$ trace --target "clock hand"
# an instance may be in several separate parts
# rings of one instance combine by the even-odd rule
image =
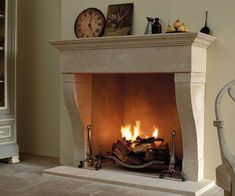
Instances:
[[[95,32],[94,34],[93,30],[91,26],[91,22],[93,17],[93,14],[90,18],[90,20],[88,26],[92,33],[93,37],[95,37]]]
[[[92,28],[91,25],[88,25],[88,26],[92,33],[93,37],[95,37],[95,33],[94,33]]]
[[[88,26],[91,26],[91,22],[93,17],[93,14],[90,18],[90,20]]]

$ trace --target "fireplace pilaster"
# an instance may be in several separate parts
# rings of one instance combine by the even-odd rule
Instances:
[[[203,179],[204,165],[204,105],[204,101],[205,73],[175,73],[175,83],[176,101],[182,130],[183,144],[183,170],[185,174],[187,179],[194,181],[198,181]]]

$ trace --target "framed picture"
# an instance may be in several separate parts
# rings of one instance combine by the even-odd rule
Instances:
[[[104,36],[112,36],[129,35],[131,32],[133,17],[133,10],[134,4],[132,3],[128,3],[124,4],[119,4],[109,5],[107,14],[105,31],[104,32]]]

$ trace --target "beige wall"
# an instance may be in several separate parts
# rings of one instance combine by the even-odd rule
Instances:
[[[60,31],[61,4],[60,0],[18,0],[18,54],[17,77],[17,112],[18,118],[17,123],[18,129],[18,141],[21,152],[58,157],[59,155],[59,144],[60,94],[58,63],[58,52],[46,42],[49,40],[60,39]]]
[[[211,46],[208,50],[207,81],[206,88],[206,93],[205,134],[205,178],[214,178],[215,174],[214,172],[215,168],[221,161],[220,157],[216,130],[213,126],[212,123],[214,119],[214,103],[215,97],[220,88],[226,83],[235,78],[235,57],[234,53],[235,49],[235,38],[234,34],[235,30],[234,21],[234,12],[235,2],[231,0],[219,1],[221,0],[200,0],[196,1],[182,0],[167,0],[163,1],[157,0],[147,0],[143,1],[137,0],[131,0],[134,4],[134,23],[133,34],[142,35],[146,26],[146,16],[159,17],[165,22],[169,19],[172,23],[175,19],[179,18],[185,22],[191,31],[195,32],[199,31],[204,24],[205,11],[209,10],[208,24],[212,31],[212,33],[217,39],[216,43]],[[101,9],[106,16],[108,4],[121,3],[129,2],[131,1],[112,0],[108,1],[102,0],[90,1],[76,0],[62,0],[62,30],[61,34],[62,39],[74,39],[75,37],[73,30],[74,22],[78,14],[84,9],[88,7],[95,7]],[[71,162],[72,142],[71,126],[63,102],[61,104],[62,111],[61,114],[61,135],[63,135],[61,142],[61,158],[62,163],[67,163]],[[235,108],[230,107],[230,102],[226,101],[225,105],[224,114],[229,121],[233,120],[235,113]],[[228,142],[234,153],[235,151],[235,146],[233,143],[235,136],[235,132],[231,132],[227,134]],[[234,130],[234,126],[227,122],[225,126]]]

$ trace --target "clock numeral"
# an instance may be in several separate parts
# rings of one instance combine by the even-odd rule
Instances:
[[[80,19],[80,21],[83,21],[84,19],[83,15]]]

